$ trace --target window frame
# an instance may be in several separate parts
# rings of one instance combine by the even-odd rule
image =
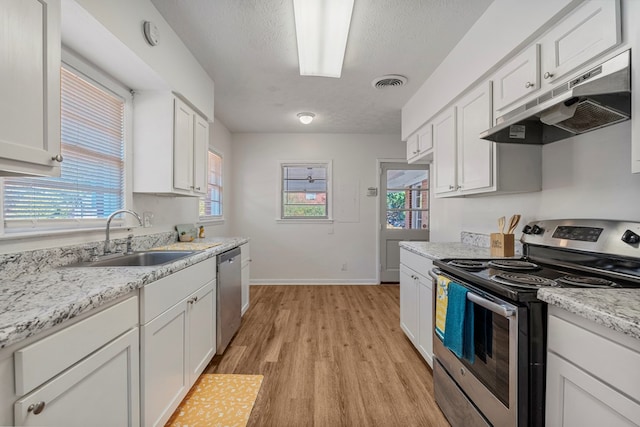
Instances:
[[[221,185],[219,185],[220,191],[220,215],[209,215],[199,216],[199,222],[204,223],[223,223],[224,221],[224,182],[224,171],[225,167],[223,154],[212,147],[208,147],[207,154],[207,160],[208,160],[210,152],[220,158],[220,179]],[[205,197],[209,197],[209,177],[210,169],[207,161],[207,196],[203,196],[199,198],[198,208],[200,211],[200,205]]]
[[[276,221],[280,223],[333,223],[333,187],[332,160],[303,160],[299,161],[279,161],[278,182],[277,210],[278,214]],[[283,186],[284,178],[283,172],[285,167],[322,167],[326,168],[326,179],[327,183],[326,188],[326,200],[325,204],[327,213],[326,217],[284,217],[284,190]]]
[[[123,199],[123,209],[130,209],[133,203],[132,190],[132,160],[133,149],[131,140],[133,133],[133,96],[132,91],[71,51],[63,48],[61,66],[87,80],[92,84],[107,92],[121,99],[124,103],[123,114],[124,127],[123,131],[124,145]],[[2,181],[0,188],[0,237],[7,238],[14,238],[35,235],[54,235],[92,230],[103,230],[105,225],[105,218],[85,218],[12,220],[10,224],[6,224],[4,216],[4,182]],[[114,218],[111,225],[112,229],[135,226],[138,224],[126,215],[124,219],[119,217]]]

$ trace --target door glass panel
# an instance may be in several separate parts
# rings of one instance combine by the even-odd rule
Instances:
[[[429,187],[429,179],[428,170],[397,170],[389,169],[387,173],[386,218],[386,229],[421,230],[427,230],[429,222],[428,208],[429,195],[428,191]]]

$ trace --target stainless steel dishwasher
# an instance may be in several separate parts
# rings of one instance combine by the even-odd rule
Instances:
[[[241,251],[239,247],[217,255],[217,262],[218,265],[217,290],[217,354],[223,354],[229,343],[239,328],[241,321]]]

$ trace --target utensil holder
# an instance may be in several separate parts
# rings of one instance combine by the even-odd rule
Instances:
[[[514,234],[492,233],[490,235],[490,252],[492,257],[510,257],[514,256],[515,252],[515,238]]]

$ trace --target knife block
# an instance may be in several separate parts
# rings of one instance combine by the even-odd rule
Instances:
[[[492,233],[490,235],[490,253],[492,257],[510,257],[514,256],[515,252],[515,241],[514,234]]]

